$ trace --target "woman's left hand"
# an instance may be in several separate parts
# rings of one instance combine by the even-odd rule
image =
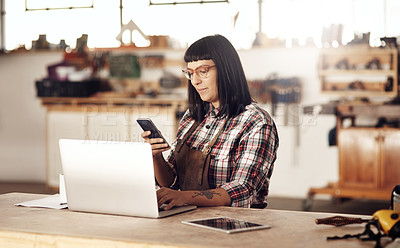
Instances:
[[[164,210],[168,210],[175,206],[182,206],[186,204],[187,204],[187,200],[186,195],[187,192],[174,190],[169,188],[163,187],[157,191],[157,195],[158,205],[160,206],[164,203],[168,205],[164,208]]]

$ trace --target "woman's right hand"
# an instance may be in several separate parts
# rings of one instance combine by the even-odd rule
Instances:
[[[169,186],[173,183],[174,177],[173,172],[169,164],[164,158],[162,152],[169,150],[170,148],[169,144],[162,138],[148,138],[152,131],[144,131],[141,135],[145,142],[150,144],[152,149],[153,158],[154,170],[155,177],[159,185],[164,186],[164,187]]]
[[[170,147],[168,143],[163,140],[165,139],[159,138],[151,138],[147,137],[151,134],[151,131],[146,131],[142,133],[141,136],[144,140],[146,142],[150,144],[152,149],[153,156],[157,155],[161,155],[161,153],[170,149]]]

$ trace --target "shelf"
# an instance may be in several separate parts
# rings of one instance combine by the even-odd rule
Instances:
[[[395,71],[391,70],[345,70],[331,69],[327,69],[319,72],[321,76],[338,75],[356,75],[361,76],[365,75],[366,76],[373,75],[382,76],[380,75],[386,76],[390,76],[394,77],[398,75],[397,74]]]
[[[381,92],[377,91],[364,91],[366,90],[360,91],[348,91],[350,90],[342,91],[337,91],[339,90],[333,91],[326,91],[326,90],[321,94],[340,94],[341,96],[362,97],[368,96],[371,97],[376,97],[380,96],[385,97],[394,97],[398,95],[394,93]]]
[[[344,117],[367,116],[377,117],[396,118],[400,118],[400,105],[373,104],[342,104],[337,106],[337,112],[339,116]]]
[[[48,107],[46,108],[53,107],[92,105],[120,106],[138,105],[151,106],[186,106],[187,102],[186,99],[178,99],[161,97],[151,98],[138,98],[114,97],[110,98],[106,97],[81,97],[83,98],[75,97],[42,97],[41,100],[42,105]]]

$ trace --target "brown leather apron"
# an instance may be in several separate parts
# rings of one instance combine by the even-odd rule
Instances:
[[[222,131],[225,125],[222,126],[221,130],[217,133],[209,144],[205,147],[203,151],[196,150],[191,148],[187,145],[187,140],[192,133],[198,125],[196,121],[183,138],[178,140],[175,152],[175,156],[177,172],[178,176],[179,188],[182,190],[206,190],[210,189],[208,181],[208,174],[211,156],[210,157],[211,148]]]

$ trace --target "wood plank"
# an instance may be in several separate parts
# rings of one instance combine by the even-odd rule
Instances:
[[[175,106],[184,105],[188,104],[186,99],[167,98],[123,98],[101,97],[74,98],[64,97],[44,97],[40,98],[43,106],[60,105],[82,105],[86,104],[113,105],[164,105],[169,106],[173,105]]]
[[[72,237],[60,235],[49,235],[41,234],[27,233],[4,231],[0,231],[0,247],[6,247],[43,248],[59,248],[61,243],[63,248],[64,247],[107,248],[155,248],[188,247],[186,246],[175,246],[161,244],[147,243],[142,243],[122,241],[110,240],[94,238],[86,239],[88,238]]]
[[[245,247],[365,247],[365,243],[358,240],[347,240],[327,241],[326,237],[330,236],[361,233],[364,229],[363,223],[336,228],[331,226],[314,224],[317,218],[331,217],[338,214],[260,209],[249,209],[226,207],[202,207],[195,210],[161,219],[155,219],[88,213],[75,212],[67,210],[59,210],[35,208],[13,207],[14,203],[40,198],[46,195],[14,193],[10,194],[0,195],[0,208],[2,212],[2,218],[0,218],[0,246],[5,247],[43,247],[47,248],[66,247],[105,247],[103,244],[115,247]],[[260,230],[233,234],[227,234],[197,227],[187,226],[180,221],[190,219],[224,216],[271,225],[271,229]],[[371,216],[345,215],[354,217],[371,218]]]
[[[386,117],[400,117],[400,105],[394,105],[374,104],[342,104],[337,106],[337,110],[339,115],[342,116],[355,116],[359,115],[363,116]]]
[[[336,198],[348,198],[365,199],[388,200],[390,199],[390,195],[393,189],[393,188],[372,189],[372,190],[368,189],[364,189],[344,188],[336,186],[328,185],[329,186],[319,188],[313,187],[309,189],[308,194],[311,197],[317,194],[326,194]]]

